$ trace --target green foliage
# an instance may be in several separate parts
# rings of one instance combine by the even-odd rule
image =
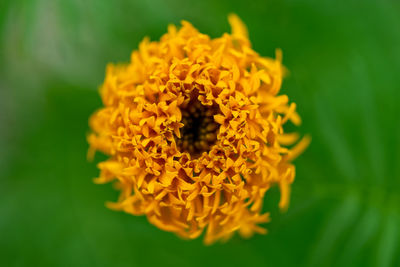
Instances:
[[[0,3],[0,259],[2,266],[306,266],[400,266],[400,119],[400,80],[397,72],[400,68],[400,5],[398,1],[321,1],[307,0],[231,1],[160,1],[35,0],[17,1],[6,0]],[[87,144],[84,136],[88,131],[87,120],[90,114],[101,105],[97,89],[103,78],[107,62],[129,61],[130,53],[145,35],[157,40],[170,23],[178,23],[182,18],[190,21],[203,32],[215,37],[229,30],[226,15],[231,12],[237,13],[248,26],[254,48],[264,56],[273,56],[275,48],[283,48],[284,63],[290,71],[282,89],[297,105],[304,122],[300,130],[313,136],[311,147],[296,161],[297,177],[292,189],[292,200],[288,213],[280,213],[277,207],[280,192],[274,187],[265,199],[265,209],[271,211],[272,221],[267,226],[270,234],[245,240],[236,236],[227,243],[205,247],[200,240],[184,241],[149,224],[146,219],[108,210],[103,206],[106,200],[115,200],[117,196],[111,185],[93,185],[91,178],[98,174],[95,164],[86,161]]]

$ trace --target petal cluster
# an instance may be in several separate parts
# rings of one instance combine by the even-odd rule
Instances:
[[[261,212],[264,195],[276,183],[281,189],[280,207],[285,209],[288,204],[291,184],[295,176],[295,167],[290,161],[301,152],[310,140],[304,139],[291,149],[287,148],[299,138],[296,133],[286,134],[282,126],[289,120],[297,126],[301,119],[295,111],[296,105],[291,103],[286,95],[279,95],[284,69],[281,63],[281,51],[277,51],[276,59],[261,57],[251,47],[246,28],[236,15],[231,15],[229,19],[233,32],[214,39],[201,33],[185,20],[179,30],[174,25],[168,26],[168,31],[157,43],[145,38],[140,44],[138,50],[132,53],[130,63],[123,65],[109,65],[100,93],[104,106],[92,115],[90,122],[92,132],[88,137],[91,154],[98,150],[110,156],[108,160],[99,163],[100,175],[94,180],[98,183],[113,182],[120,193],[118,201],[109,204],[110,208],[137,215],[146,215],[150,222],[163,230],[173,232],[182,237],[192,239],[204,233],[205,243],[228,238],[237,230],[243,237],[251,236],[254,232],[266,233],[258,224],[269,222],[269,214]],[[213,143],[207,145],[208,149],[197,155],[184,149],[179,144],[184,123],[182,114],[195,101],[212,113],[211,117],[218,126]]]

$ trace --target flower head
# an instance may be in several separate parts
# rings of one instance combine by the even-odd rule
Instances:
[[[281,52],[277,50],[277,59],[261,57],[252,49],[247,34],[247,29],[237,16],[231,14],[229,21],[232,27],[232,33],[215,39],[200,33],[190,23],[183,21],[180,30],[172,25],[168,27],[168,33],[162,36],[159,42],[151,42],[146,37],[132,54],[130,63],[123,65],[109,65],[100,92],[104,106],[90,118],[91,133],[88,138],[91,155],[97,149],[110,156],[109,160],[99,163],[100,175],[95,181],[99,183],[114,182],[121,195],[117,202],[109,204],[110,208],[137,215],[146,215],[149,221],[163,230],[173,232],[184,238],[195,238],[205,231],[205,243],[211,243],[219,239],[228,239],[236,230],[243,236],[251,236],[254,232],[265,233],[265,229],[257,224],[269,222],[269,213],[261,214],[264,194],[275,184],[279,185],[281,192],[280,208],[286,208],[289,200],[289,188],[295,177],[295,169],[290,161],[307,145],[309,139],[303,139],[292,149],[284,147],[297,141],[298,134],[285,134],[282,125],[289,120],[298,125],[301,119],[295,111],[295,103],[289,104],[287,95],[279,95],[284,69],[281,63]]]

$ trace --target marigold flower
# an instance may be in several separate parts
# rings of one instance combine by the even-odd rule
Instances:
[[[295,111],[295,103],[289,104],[287,95],[279,95],[284,69],[281,63],[281,51],[277,50],[275,59],[262,57],[252,50],[246,27],[235,14],[228,17],[233,32],[214,39],[200,33],[188,21],[183,21],[180,30],[171,24],[166,34],[162,36],[159,42],[151,42],[147,37],[140,43],[138,51],[133,51],[130,63],[123,65],[109,65],[100,93],[104,106],[90,118],[90,125],[93,131],[88,137],[90,156],[98,149],[111,157],[98,165],[101,175],[95,179],[96,183],[114,182],[121,195],[117,202],[108,204],[110,208],[137,215],[146,215],[149,221],[161,229],[175,233],[184,238],[195,239],[205,230],[205,243],[209,244],[220,239],[227,239],[236,231],[246,238],[254,233],[266,233],[258,224],[269,222],[269,213],[261,214],[264,194],[275,184],[279,185],[281,193],[280,208],[285,209],[289,202],[290,186],[295,178],[295,167],[290,161],[307,146],[309,139],[304,137],[292,150],[286,147],[298,140],[298,133],[285,134],[282,126],[289,120],[296,125],[300,124],[300,118]]]

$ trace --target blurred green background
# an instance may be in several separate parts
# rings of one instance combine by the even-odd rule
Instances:
[[[400,266],[400,77],[400,0],[370,1],[273,0],[237,1],[227,0],[177,1],[37,0],[21,1],[1,0],[0,8],[0,266],[383,266]],[[169,23],[178,24],[181,19],[189,20],[202,32],[217,37],[230,30],[226,19],[229,12],[236,12],[248,26],[254,49],[264,56],[273,56],[275,48],[283,48],[284,63],[291,71],[282,88],[297,105],[304,122],[299,131],[313,136],[311,147],[296,161],[297,175],[293,188],[291,206],[286,214],[278,210],[279,190],[273,188],[265,200],[265,209],[271,211],[272,222],[266,225],[269,235],[257,235],[247,241],[236,236],[227,243],[205,247],[200,240],[184,241],[149,224],[144,217],[136,217],[106,209],[103,202],[118,198],[111,185],[94,185],[91,180],[99,173],[94,164],[105,157],[99,154],[92,163],[86,161],[88,117],[101,104],[97,89],[102,82],[107,62],[126,62],[144,35],[156,40],[165,32]]]

